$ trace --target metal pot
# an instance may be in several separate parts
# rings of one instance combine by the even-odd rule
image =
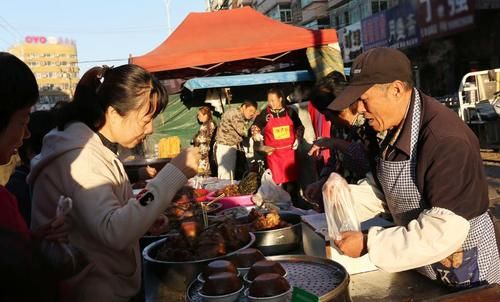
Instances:
[[[300,215],[284,211],[280,211],[280,218],[291,224],[290,226],[273,230],[259,231],[253,232],[256,237],[254,247],[259,249],[265,256],[282,254],[286,254],[292,252],[296,252],[300,249],[302,238],[301,219]],[[246,217],[242,219],[246,221]]]
[[[232,252],[222,256],[213,258],[193,261],[176,262],[170,261],[163,261],[152,258],[151,255],[155,254],[157,250],[165,241],[169,239],[169,236],[153,243],[146,247],[143,252],[143,265],[144,281],[146,301],[150,302],[155,301],[184,301],[184,293],[190,283],[205,267],[210,261],[228,258],[239,251],[249,247],[255,242],[255,238],[254,234],[250,233],[250,242],[238,250]]]

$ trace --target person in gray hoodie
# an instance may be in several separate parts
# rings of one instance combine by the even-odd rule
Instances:
[[[166,107],[168,100],[164,88],[151,74],[139,66],[127,64],[115,68],[95,67],[86,72],[78,84],[73,101],[59,110],[58,127],[45,136],[41,153],[32,160],[32,169],[27,181],[33,186],[32,228],[43,224],[54,216],[59,197],[64,195],[73,199],[73,206],[66,218],[69,229],[69,242],[82,250],[93,266],[73,289],[69,296],[71,301],[128,301],[140,290],[141,264],[138,239],[145,234],[165,210],[175,194],[186,182],[188,178],[195,175],[200,157],[198,148],[189,148],[184,150],[160,171],[140,195],[134,198],[131,186],[122,164],[117,157],[118,145],[131,149],[153,131],[152,120]]]

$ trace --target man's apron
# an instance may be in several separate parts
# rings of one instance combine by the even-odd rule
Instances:
[[[499,282],[500,264],[493,223],[487,212],[470,220],[470,227],[469,234],[462,245],[463,253],[463,262],[458,268],[448,267],[439,262],[417,268],[418,272],[433,280],[437,279],[449,286],[459,288],[486,282],[491,283]],[[384,192],[387,204],[396,225],[405,227],[411,220],[416,219],[423,210],[432,208],[427,201],[423,200],[416,184],[417,147],[421,110],[421,102],[419,92],[414,88],[415,100],[411,126],[411,136],[410,159],[405,161],[388,161],[378,158],[377,167],[377,175]]]
[[[267,157],[267,164],[272,173],[274,182],[279,184],[297,180],[296,161],[295,152],[292,148],[295,138],[293,123],[285,108],[285,116],[281,117],[273,117],[268,106],[267,111],[267,123],[264,129],[264,141],[265,145],[276,149]]]

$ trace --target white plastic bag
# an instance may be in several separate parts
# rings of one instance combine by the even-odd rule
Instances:
[[[331,173],[328,179],[323,186],[322,192],[324,204],[325,215],[327,219],[328,233],[331,240],[338,240],[342,239],[340,233],[347,231],[360,231],[360,225],[353,202],[349,186],[343,177],[336,173]]]
[[[82,270],[88,264],[88,260],[81,250],[68,243],[64,243],[53,241],[43,240],[41,243],[41,252],[44,258],[44,260],[50,269],[56,273],[59,278],[64,279],[74,276]],[[68,214],[72,208],[72,199],[68,197],[60,196],[56,212],[56,217],[62,217]]]
[[[258,190],[256,194],[252,199],[252,200],[257,206],[261,206],[265,203],[273,204],[277,206],[281,209],[288,209],[291,205],[291,196],[280,186],[275,183],[272,178],[272,173],[270,169],[266,169],[263,174],[261,180],[261,185]]]

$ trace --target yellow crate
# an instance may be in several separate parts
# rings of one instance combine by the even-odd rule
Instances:
[[[178,136],[173,136],[171,137],[163,138],[159,140],[158,147],[159,157],[162,158],[172,158],[176,156],[180,153],[181,148],[181,144],[180,139]]]

